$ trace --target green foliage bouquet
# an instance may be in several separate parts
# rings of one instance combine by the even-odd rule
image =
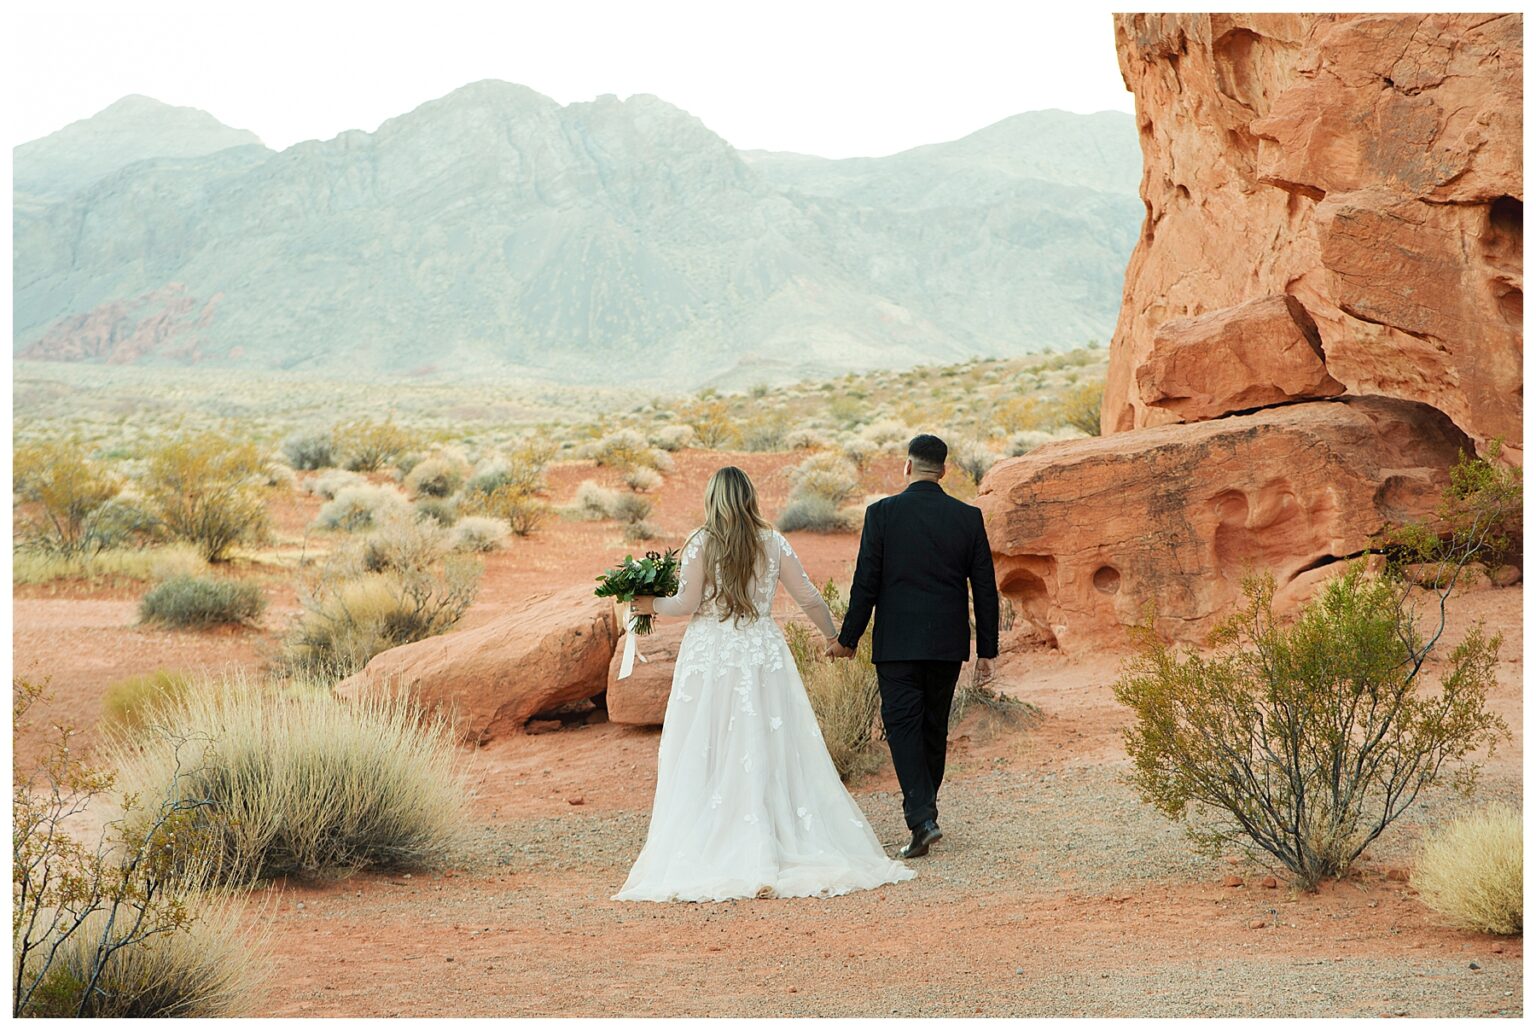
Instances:
[[[680,567],[675,549],[668,549],[664,554],[649,550],[641,560],[628,554],[620,565],[606,571],[596,578],[599,585],[593,593],[599,597],[612,597],[621,602],[631,602],[637,596],[667,597],[678,591]],[[633,632],[638,635],[647,635],[653,631],[653,616],[646,614],[635,614],[632,618]]]

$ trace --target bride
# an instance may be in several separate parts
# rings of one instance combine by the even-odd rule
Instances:
[[[782,632],[769,613],[780,581],[829,641],[837,634],[828,607],[807,576],[789,542],[761,517],[752,483],[742,470],[728,466],[714,472],[705,490],[706,523],[684,545],[678,594],[669,598],[636,598],[636,611],[666,616],[692,615],[679,649],[659,747],[657,786],[647,840],[616,900],[697,901],[761,897],[830,896],[913,878],[915,872],[888,857],[837,773]]]

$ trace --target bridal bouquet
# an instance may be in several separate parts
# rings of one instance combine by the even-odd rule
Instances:
[[[612,597],[621,602],[631,602],[637,596],[667,597],[676,593],[679,586],[679,566],[676,549],[668,549],[664,554],[653,551],[647,552],[642,560],[628,554],[620,565],[605,572],[596,578],[599,585],[593,593],[599,597]],[[630,617],[633,634],[646,635],[653,631],[652,616],[645,614],[635,614]]]

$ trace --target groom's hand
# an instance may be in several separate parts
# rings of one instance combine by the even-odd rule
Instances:
[[[849,658],[855,655],[855,650],[844,645],[838,639],[833,639],[828,645],[825,651],[826,656],[833,659],[840,658]]]
[[[976,664],[976,671],[979,682],[985,682],[991,679],[993,672],[994,660],[990,658],[978,658]]]

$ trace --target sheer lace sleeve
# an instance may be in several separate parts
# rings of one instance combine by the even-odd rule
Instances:
[[[668,616],[690,615],[698,609],[702,600],[704,580],[701,555],[703,540],[703,531],[696,531],[685,544],[682,554],[678,593],[674,596],[654,599],[654,610],[657,615]]]
[[[834,637],[837,632],[830,610],[825,600],[810,580],[792,547],[783,535],[775,532],[774,536],[780,552],[779,580],[806,615],[827,638]]]

